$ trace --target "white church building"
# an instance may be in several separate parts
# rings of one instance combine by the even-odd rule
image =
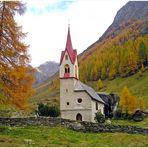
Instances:
[[[68,29],[67,40],[65,50],[61,52],[60,67],[60,103],[61,117],[65,119],[67,119],[85,121],[95,122],[94,117],[95,117],[95,113],[99,110],[104,114],[104,102],[95,91],[94,89],[81,82],[79,79],[79,71],[77,55],[77,50],[72,48],[72,43],[70,33],[70,27],[68,27]]]

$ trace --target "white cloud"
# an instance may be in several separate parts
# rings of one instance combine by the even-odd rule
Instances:
[[[109,26],[113,21],[114,17],[117,12],[128,0],[119,0],[121,1],[113,0],[77,0],[69,5],[68,9],[61,11],[45,12],[38,15],[28,10],[23,16],[17,17],[18,22],[23,26],[23,31],[28,33],[26,40],[25,39],[26,43],[30,44],[29,51],[32,57],[32,62],[30,63],[34,66],[37,66],[42,63],[46,61],[55,61],[59,62],[60,58],[61,51],[65,49],[66,40],[67,34],[68,19],[70,19],[71,29],[71,35],[72,39],[73,47],[77,49],[79,54],[99,38]],[[30,9],[32,6],[36,8],[43,9],[48,5],[54,5],[58,0],[44,0],[40,1],[40,0],[35,1],[31,0],[33,1],[28,1],[27,5]]]

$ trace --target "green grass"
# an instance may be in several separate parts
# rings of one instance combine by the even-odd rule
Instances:
[[[25,126],[27,127],[0,127],[1,132],[0,133],[0,146],[3,147],[7,147],[14,146],[12,147],[23,146],[21,147],[26,146],[26,147],[31,146],[43,146],[41,147],[51,146],[55,147],[56,146],[71,146],[75,147],[75,146],[79,147],[83,147],[83,146],[87,147],[96,146],[123,146],[128,146],[133,147],[131,146],[136,146],[143,147],[141,146],[147,147],[148,145],[148,136],[146,135],[135,134],[117,133],[83,133],[69,130],[69,129],[58,127],[44,127],[46,126],[39,127],[33,126],[35,127],[29,126]],[[26,139],[31,139],[33,143],[29,144],[23,141]]]
[[[144,118],[144,120],[140,122],[136,122],[131,120],[111,120],[111,123],[114,125],[124,125],[135,126],[139,127],[148,128],[148,117],[146,118]]]

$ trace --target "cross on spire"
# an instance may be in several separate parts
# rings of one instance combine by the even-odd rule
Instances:
[[[70,19],[68,19],[68,28],[70,28]]]

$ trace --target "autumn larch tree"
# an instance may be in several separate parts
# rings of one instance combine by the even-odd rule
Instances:
[[[22,27],[18,26],[14,18],[17,13],[21,15],[22,14],[23,14],[25,10],[25,5],[18,1],[9,2],[7,1],[1,1],[0,4],[0,104],[6,103],[15,105],[17,107],[23,109],[27,106],[27,102],[28,98],[32,95],[33,90],[32,89],[33,78],[30,74],[32,70],[28,67],[29,59],[29,55],[27,54],[27,50],[28,46],[23,43],[22,40],[26,35],[26,34],[22,32]]]
[[[122,91],[121,94],[119,105],[122,111],[122,113],[133,114],[135,111],[136,107],[137,103],[136,105],[136,99],[130,92],[127,87],[128,86],[125,86]]]
[[[103,83],[100,78],[97,83],[97,86],[98,90],[102,89],[103,87]]]
[[[141,111],[144,111],[145,107],[144,99],[141,97],[139,99],[139,107]]]

